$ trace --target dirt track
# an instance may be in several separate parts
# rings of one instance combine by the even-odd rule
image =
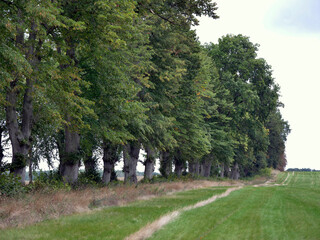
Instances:
[[[143,240],[148,238],[152,236],[153,233],[157,231],[176,218],[183,212],[186,211],[200,207],[204,206],[211,203],[220,198],[226,197],[227,196],[232,192],[240,189],[244,186],[243,185],[242,183],[238,182],[238,187],[231,188],[227,189],[224,193],[217,195],[215,195],[208,199],[197,203],[193,205],[185,207],[179,210],[170,213],[163,216],[151,223],[146,225],[138,231],[126,238],[126,240]],[[273,172],[272,175],[272,179],[260,184],[256,184],[251,186],[258,187],[267,186],[271,186],[288,185],[284,183],[288,180],[290,174],[288,174],[281,184],[271,184],[275,179],[278,173],[279,172]]]
[[[155,232],[160,229],[165,225],[172,221],[174,219],[178,217],[182,212],[204,206],[211,203],[220,198],[226,197],[227,196],[232,192],[234,191],[242,188],[242,186],[238,186],[240,187],[231,188],[227,189],[224,193],[218,195],[214,195],[214,196],[206,200],[199,202],[195,204],[170,213],[145,226],[135,233],[126,238],[126,240],[141,240],[149,238]]]

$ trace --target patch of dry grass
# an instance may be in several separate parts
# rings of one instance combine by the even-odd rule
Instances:
[[[37,192],[18,198],[0,198],[0,229],[11,227],[18,227],[27,225],[42,221],[46,219],[58,218],[60,216],[89,211],[96,208],[111,206],[121,206],[136,200],[149,199],[154,197],[172,193],[179,191],[216,186],[228,186],[243,185],[243,182],[229,181],[216,181],[196,180],[198,181],[169,182],[149,184],[127,185],[122,185],[100,188],[89,188],[80,190],[48,192]]]

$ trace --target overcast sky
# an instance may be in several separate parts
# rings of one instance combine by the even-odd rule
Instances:
[[[320,143],[320,92],[320,22],[320,0],[314,0],[240,0],[216,0],[218,8],[217,12],[220,18],[215,20],[204,17],[200,19],[200,24],[196,29],[201,43],[211,42],[216,43],[221,36],[228,34],[241,34],[250,37],[251,42],[260,44],[258,56],[264,58],[272,66],[274,79],[281,86],[281,101],[285,104],[285,108],[281,110],[284,119],[289,121],[292,131],[288,138],[286,146],[287,162],[287,168],[297,167],[320,169],[320,159],[319,155]]]

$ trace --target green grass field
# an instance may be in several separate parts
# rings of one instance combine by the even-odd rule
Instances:
[[[296,173],[285,176],[289,173],[282,173],[278,175],[277,183],[285,183],[281,186],[268,186],[258,187],[248,186],[233,192],[228,196],[202,207],[184,212],[177,218],[160,230],[154,233],[150,239],[253,239],[320,239],[320,173],[310,172]],[[112,207],[85,214],[79,214],[54,220],[50,220],[34,225],[23,228],[15,228],[0,231],[0,239],[107,239],[123,239],[164,214],[208,198],[215,194],[223,193],[227,188],[223,187],[212,188],[188,191],[144,201],[139,201],[123,207]]]
[[[320,173],[314,173],[296,173],[290,176],[284,183],[289,185],[266,187],[247,187],[241,190],[233,192],[227,197],[201,208],[188,211],[180,215],[180,217],[166,226],[162,229],[154,234],[150,239],[235,239],[300,239],[320,239]],[[285,172],[278,177],[278,183],[283,182],[285,178]]]

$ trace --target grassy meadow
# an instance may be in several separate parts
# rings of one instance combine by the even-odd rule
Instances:
[[[296,172],[294,173],[279,173],[276,183],[268,186],[247,186],[233,192],[229,195],[205,206],[183,212],[174,220],[152,235],[150,239],[253,239],[320,239],[320,172]],[[111,207],[86,213],[78,214],[47,221],[22,228],[15,228],[0,230],[0,239],[109,239],[123,239],[149,223],[170,212],[209,198],[214,195],[220,194],[226,191],[227,187],[213,187],[202,189],[186,191],[147,200],[142,200],[120,207]]]
[[[201,208],[188,211],[181,214],[179,218],[167,225],[162,229],[154,234],[150,239],[238,239],[295,239],[299,240],[304,239],[320,239],[320,173],[304,172],[299,173],[295,172],[294,174],[290,173],[289,177],[285,180],[287,172],[280,174],[277,183],[285,181],[283,186],[247,187],[231,193],[228,197],[218,200],[211,204]]]
[[[194,204],[199,201],[207,199],[216,194],[220,194],[226,190],[226,187],[210,188],[186,191],[149,200],[137,201],[131,204],[121,207],[111,207],[89,213],[78,214],[60,218],[56,220],[50,220],[37,224],[21,228],[15,228],[4,230],[0,230],[0,239],[7,240],[30,239],[73,239],[121,239],[135,232],[148,223],[157,219],[162,215],[175,210],[179,208]]]

